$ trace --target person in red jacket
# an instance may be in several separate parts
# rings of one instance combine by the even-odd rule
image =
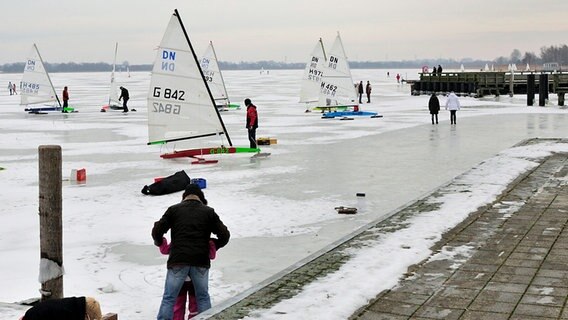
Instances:
[[[65,113],[67,112],[66,108],[68,107],[68,103],[69,97],[68,88],[69,87],[65,86],[62,94],[63,102],[63,107],[62,112]]]
[[[250,144],[250,148],[257,148],[256,137],[256,130],[258,127],[258,115],[256,106],[252,104],[251,100],[247,98],[243,101],[247,108],[246,127],[248,131],[248,137]]]

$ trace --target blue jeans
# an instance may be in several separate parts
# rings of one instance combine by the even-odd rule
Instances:
[[[198,312],[203,312],[211,307],[210,297],[208,291],[208,277],[209,269],[200,267],[188,266],[183,267],[175,267],[168,269],[166,277],[164,292],[157,318],[159,320],[171,320],[173,317],[173,310],[176,299],[183,285],[188,274],[194,286],[198,308]]]

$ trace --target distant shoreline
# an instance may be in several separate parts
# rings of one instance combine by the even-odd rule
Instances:
[[[349,64],[351,69],[412,69],[416,68],[420,69],[424,66],[431,67],[441,65],[448,69],[458,69],[462,64],[468,69],[478,69],[486,64],[491,64],[491,61],[477,61],[460,62],[453,60],[443,60],[438,60],[389,61],[384,62],[358,61],[351,61]],[[219,61],[220,70],[300,70],[305,68],[306,63],[292,63],[269,61],[247,62],[232,63]],[[47,72],[54,73],[87,72],[111,72],[112,68],[112,64],[102,63],[53,63],[45,62]],[[127,72],[126,67],[130,72],[143,71],[151,72],[152,68],[152,64],[130,65],[123,65],[117,65],[117,72]],[[22,73],[24,68],[24,62],[19,62],[0,65],[0,73]]]

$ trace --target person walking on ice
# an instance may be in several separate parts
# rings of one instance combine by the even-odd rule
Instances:
[[[428,103],[429,111],[431,115],[431,118],[432,124],[438,124],[438,115],[440,108],[440,103],[438,98],[435,93],[436,92],[433,92],[430,98]]]
[[[129,99],[129,93],[127,89],[121,86],[120,85],[121,94],[119,98],[119,101],[123,100],[123,113],[127,113],[129,110],[127,106],[127,103]]]
[[[454,92],[452,91],[448,96],[446,103],[446,107],[445,108],[450,111],[450,118],[451,124],[456,124],[456,112],[461,109],[460,108],[460,102],[458,98]]]
[[[371,102],[370,99],[372,88],[370,82],[371,81],[367,81],[366,87],[367,103],[370,103]]]
[[[13,87],[11,82],[9,82],[8,87],[10,95],[13,95]]]

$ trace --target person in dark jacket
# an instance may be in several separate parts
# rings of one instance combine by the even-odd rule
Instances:
[[[246,127],[248,131],[248,137],[250,144],[250,148],[257,148],[256,137],[256,130],[258,127],[258,115],[256,105],[252,104],[251,100],[247,98],[244,101],[245,106],[247,106]]]
[[[438,124],[438,115],[440,108],[440,103],[438,98],[434,92],[433,92],[429,100],[428,105],[431,116],[432,124]]]
[[[122,98],[123,104],[123,113],[127,113],[129,110],[127,106],[127,103],[129,99],[129,93],[127,89],[121,86],[120,85],[121,94],[119,98],[119,100],[120,102]]]
[[[169,229],[171,236],[171,244],[167,266],[167,272],[164,291],[157,319],[159,320],[172,319],[174,303],[188,275],[194,286],[199,314],[212,307],[208,290],[208,276],[210,265],[209,248],[209,241],[213,233],[217,238],[213,240],[217,250],[226,245],[230,237],[230,233],[213,208],[206,206],[207,201],[201,189],[195,184],[189,184],[184,192],[180,203],[170,206],[159,221],[155,222],[152,231],[152,237],[156,246],[162,245],[163,236]]]
[[[362,97],[364,90],[364,88],[363,81],[360,81],[359,85],[358,83],[358,92],[359,104],[363,103],[362,102]]]
[[[20,320],[83,320],[87,319],[94,320],[102,320],[102,314],[99,303],[94,298],[88,297],[67,297],[69,298],[55,299],[51,299],[40,302],[27,310],[25,314]]]
[[[371,81],[367,81],[366,88],[367,102],[368,103],[372,102],[370,100],[370,99],[372,88],[370,82]]]

